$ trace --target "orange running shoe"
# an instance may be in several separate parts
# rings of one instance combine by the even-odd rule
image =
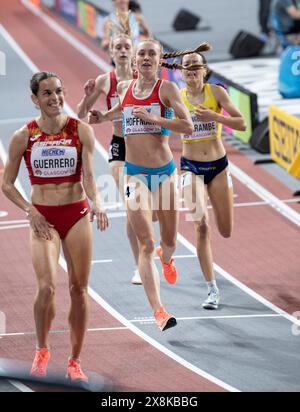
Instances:
[[[159,257],[162,264],[163,270],[163,274],[165,278],[169,284],[175,284],[177,279],[177,271],[174,263],[174,259],[172,256],[170,263],[167,263],[163,262],[162,257],[162,250],[161,246],[158,246],[156,249],[157,254]]]
[[[75,361],[74,359],[70,358],[68,362],[67,369],[67,378],[68,378],[73,382],[88,382],[88,378],[83,372],[81,368],[80,363],[79,361]]]
[[[154,316],[156,320],[156,322],[161,331],[163,331],[175,326],[176,326],[177,322],[174,316],[168,314],[163,306],[159,306],[161,307],[154,313]]]
[[[48,349],[49,348],[43,348],[40,350],[36,350],[35,358],[34,359],[30,373],[31,376],[40,377],[45,377],[47,374],[47,367],[50,357],[50,353]]]

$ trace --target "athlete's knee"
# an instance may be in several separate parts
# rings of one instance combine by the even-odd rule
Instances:
[[[206,218],[205,218],[200,221],[195,223],[195,225],[197,236],[198,236],[202,239],[207,238],[210,236],[210,226]]]
[[[69,288],[71,299],[81,299],[87,296],[87,285],[85,284],[81,284],[77,282],[72,282],[69,287]]]
[[[46,283],[44,284],[39,285],[38,290],[38,295],[39,299],[42,304],[46,304],[54,298],[55,292],[55,285]]]
[[[140,240],[140,252],[145,255],[150,255],[154,253],[154,246],[155,248],[154,239],[152,238],[148,238],[150,239],[146,239]]]

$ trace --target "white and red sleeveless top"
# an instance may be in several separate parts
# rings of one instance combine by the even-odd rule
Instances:
[[[110,77],[110,88],[106,98],[107,109],[109,110],[116,105],[119,101],[119,97],[117,91],[117,84],[118,84],[116,76],[115,70],[114,70],[109,73]]]
[[[110,88],[108,93],[106,96],[106,101],[107,109],[109,110],[117,104],[118,104],[119,100],[119,96],[117,92],[117,87],[118,83],[115,70],[113,70],[109,73],[110,77]],[[121,115],[120,117],[113,119],[113,122],[119,122],[123,121]],[[135,79],[137,78],[137,74],[134,70],[133,77]]]
[[[153,123],[146,122],[134,116],[132,112],[135,106],[144,106],[149,113],[166,118],[173,118],[173,109],[165,106],[160,97],[159,93],[163,80],[158,79],[149,95],[145,98],[139,98],[134,95],[134,86],[137,80],[133,80],[130,84],[127,90],[121,105],[122,111],[122,121],[124,137],[129,135],[142,134],[152,134],[169,135],[170,131],[167,129]]]
[[[24,155],[25,163],[28,171],[31,184],[41,184],[71,182],[77,182],[81,181],[82,173],[82,145],[79,138],[78,131],[78,120],[74,118],[68,117],[65,125],[59,133],[51,135],[40,130],[36,120],[34,120],[27,124],[29,135],[27,146]]]

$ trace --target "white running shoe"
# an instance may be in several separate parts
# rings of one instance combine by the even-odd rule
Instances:
[[[142,283],[142,281],[138,270],[136,269],[134,272],[134,274],[131,280],[131,283],[137,285],[141,285]]]
[[[212,288],[209,293],[207,298],[202,305],[203,308],[206,309],[218,309],[219,302],[220,300],[220,296],[219,289],[215,288]]]

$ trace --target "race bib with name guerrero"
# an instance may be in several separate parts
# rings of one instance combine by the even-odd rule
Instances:
[[[58,146],[53,146],[51,147],[33,147],[31,154],[31,163],[33,175],[37,177],[47,178],[52,177],[62,177],[74,175],[76,173],[77,159],[77,152],[76,147]]]
[[[193,122],[194,128],[192,135],[183,135],[183,139],[187,140],[191,140],[205,138],[215,136],[217,136],[217,123],[214,121],[204,122],[200,121],[198,117],[196,115],[192,115],[191,117]]]
[[[133,112],[134,106],[125,106],[123,110],[122,115],[123,127],[124,135],[145,134],[161,134],[162,130],[160,126],[153,123],[146,122],[139,118],[134,116],[132,112]],[[161,116],[161,108],[159,104],[153,104],[146,106],[142,106],[152,115]]]

